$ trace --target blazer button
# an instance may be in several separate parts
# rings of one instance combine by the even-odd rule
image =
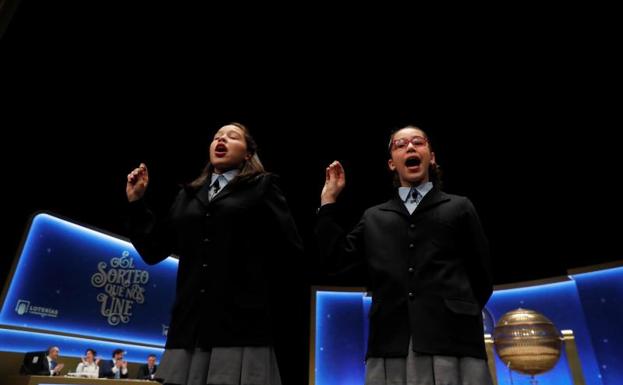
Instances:
[[[415,224],[410,224],[409,228],[410,227],[412,229],[414,229],[416,227]]]
[[[416,295],[412,292],[410,292],[408,293],[409,299],[413,300],[415,296]]]
[[[412,274],[413,272],[414,274],[414,268],[413,267],[409,267],[408,270],[408,272]]]
[[[410,249],[413,249],[414,248],[414,244],[412,243],[410,243],[409,246]]]

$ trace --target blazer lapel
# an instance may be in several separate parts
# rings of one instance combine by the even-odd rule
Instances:
[[[213,204],[223,199],[232,193],[232,182],[227,183],[227,185],[218,192],[218,194],[213,197],[211,201],[209,201],[209,204]]]
[[[393,198],[389,200],[380,206],[380,210],[386,211],[390,211],[394,212],[407,219],[410,215],[398,193],[396,192]]]
[[[415,216],[429,209],[449,200],[450,200],[450,197],[435,186],[432,190],[427,193],[412,214],[410,214],[406,208],[404,203],[396,191],[393,198],[381,205],[380,209],[386,211],[392,211],[408,219],[412,215]]]
[[[210,204],[209,193],[210,186],[209,188],[209,183],[205,183],[201,188],[195,195],[195,196],[203,205],[207,207]]]
[[[212,198],[212,200],[209,199],[210,189],[210,185],[207,183],[202,186],[200,190],[196,193],[196,197],[203,205],[207,207],[213,204],[218,201],[223,199],[227,196],[232,193],[232,185],[235,183],[229,182],[225,187],[221,189],[217,195]]]
[[[423,198],[414,211],[412,215],[415,216],[419,215],[421,213],[442,203],[450,200],[450,197],[442,191],[436,187],[433,187]]]

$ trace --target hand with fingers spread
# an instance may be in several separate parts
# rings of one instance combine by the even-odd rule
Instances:
[[[135,168],[127,177],[126,192],[127,197],[129,202],[132,202],[141,199],[145,193],[149,182],[149,178],[147,166],[142,162],[139,167]]]
[[[345,173],[343,168],[339,161],[333,161],[326,169],[326,174],[325,183],[321,193],[321,205],[323,205],[336,202],[337,198],[345,186]]]
[[[60,363],[56,365],[57,366],[53,369],[53,373],[54,371],[55,375],[57,375],[61,372],[64,367],[64,364],[62,363]]]

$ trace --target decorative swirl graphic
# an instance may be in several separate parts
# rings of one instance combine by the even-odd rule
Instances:
[[[110,314],[111,310],[106,308],[105,307],[108,297],[106,294],[102,293],[101,293],[97,295],[97,298],[98,302],[102,303],[102,312],[101,312],[103,316],[107,316]]]
[[[98,264],[98,268],[99,272],[92,275],[91,279],[91,283],[94,287],[98,288],[102,287],[106,284],[107,280],[107,276],[105,270],[107,266],[105,262],[101,262]]]
[[[142,286],[149,282],[149,272],[146,270],[141,270],[136,268],[129,252],[126,250],[122,252],[122,257],[117,257],[111,258],[109,267],[105,262],[98,263],[97,272],[92,275],[91,280],[93,287],[100,288],[104,288],[103,292],[97,295],[97,300],[101,305],[100,314],[107,319],[108,324],[112,326],[116,326],[122,323],[128,323],[133,315],[133,307],[137,304],[143,304],[145,301],[145,293],[146,289]]]

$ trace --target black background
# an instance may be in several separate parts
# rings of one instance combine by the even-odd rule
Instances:
[[[495,284],[500,284],[562,275],[570,268],[620,260],[620,218],[623,213],[619,135],[620,128],[617,66],[610,40],[610,23],[597,23],[592,29],[572,22],[560,24],[555,14],[511,22],[502,16],[496,21],[456,24],[439,13],[443,22],[426,28],[410,17],[386,17],[369,8],[366,16],[354,11],[338,13],[324,9],[279,9],[285,16],[265,5],[219,13],[213,10],[141,4],[119,9],[104,4],[58,3],[23,0],[0,44],[2,149],[3,187],[2,234],[0,248],[0,282],[5,279],[31,215],[42,209],[122,235],[125,175],[140,162],[148,163],[152,180],[147,197],[158,210],[165,210],[179,184],[194,179],[206,161],[208,143],[215,130],[229,121],[240,121],[250,128],[260,147],[259,154],[267,169],[282,176],[282,186],[308,249],[305,261],[294,268],[306,270],[306,284],[358,284],[324,277],[314,269],[311,232],[326,165],[336,158],[343,162],[348,176],[343,198],[346,223],[353,223],[365,208],[387,199],[392,192],[390,176],[386,169],[388,132],[399,125],[416,124],[428,131],[444,174],[445,191],[469,196],[476,206],[492,246]],[[308,315],[303,312],[291,366],[298,371],[297,381],[305,381]],[[308,294],[304,292],[301,309],[306,310]]]

